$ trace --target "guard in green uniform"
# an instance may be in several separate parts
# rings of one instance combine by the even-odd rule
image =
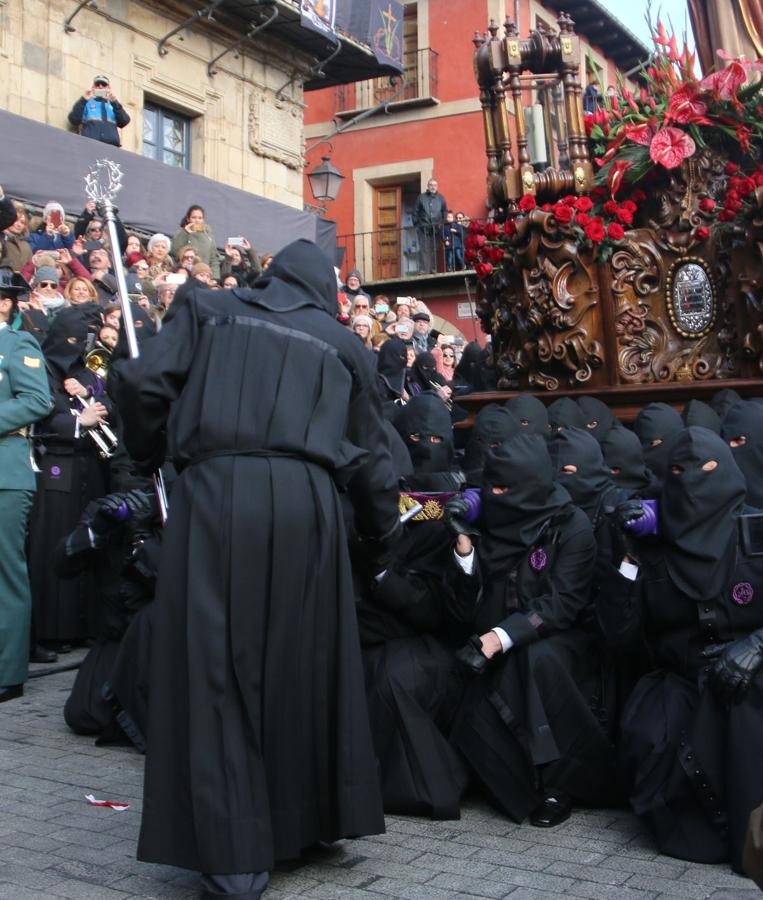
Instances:
[[[17,295],[32,290],[24,278],[5,266],[0,271],[0,702],[21,696],[27,676],[30,638],[31,598],[25,551],[26,526],[35,488],[35,477],[32,465],[28,435],[29,426],[47,415],[52,407],[43,354],[36,340],[28,333],[11,330],[10,323],[15,316]]]

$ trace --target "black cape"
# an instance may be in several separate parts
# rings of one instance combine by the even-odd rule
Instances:
[[[336,285],[332,265],[314,244],[298,240],[279,253],[252,290],[212,291],[196,286],[168,316],[159,334],[143,345],[141,359],[124,365],[115,387],[124,416],[129,449],[135,459],[155,461],[164,439],[181,474],[175,484],[158,581],[152,643],[163,651],[152,653],[147,758],[139,858],[213,873],[260,872],[318,842],[384,830],[382,803],[367,717],[353,590],[337,483],[347,481],[355,512],[355,527],[374,557],[399,530],[397,493],[372,370],[356,337],[335,321]]]

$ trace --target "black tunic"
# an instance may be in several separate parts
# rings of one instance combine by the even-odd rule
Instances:
[[[152,654],[147,759],[139,858],[214,873],[263,871],[318,841],[384,831],[382,805],[367,716],[353,593],[342,513],[336,487],[353,463],[361,463],[350,483],[357,529],[372,549],[398,530],[397,494],[373,378],[358,339],[335,321],[336,291],[333,267],[314,245],[300,240],[279,253],[253,290],[213,291],[195,287],[168,316],[160,333],[143,345],[141,360],[125,365],[114,386],[124,415],[128,448],[135,459],[156,459],[166,429],[168,450],[181,472],[174,488],[158,583],[152,642],[163,650]]]

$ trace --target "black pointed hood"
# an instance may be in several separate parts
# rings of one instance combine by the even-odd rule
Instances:
[[[586,513],[590,521],[594,522],[600,512],[605,496],[616,489],[605,463],[599,443],[588,431],[575,428],[565,428],[554,436],[549,445],[549,452],[554,468],[554,480],[567,490],[575,504]],[[566,472],[564,467],[574,467],[576,472]]]
[[[551,434],[553,435],[559,430],[569,427],[585,428],[586,422],[583,412],[576,402],[571,397],[562,397],[550,404],[547,411]]]
[[[647,405],[639,413],[634,423],[634,430],[641,442],[646,464],[658,478],[663,479],[665,475],[672,439],[684,429],[684,424],[682,418],[673,407],[663,402],[656,402]]]
[[[486,457],[489,452],[495,452],[509,440],[520,432],[521,428],[517,419],[507,408],[492,403],[481,409],[477,415],[466,448],[463,466],[468,485],[480,486],[482,479],[482,471]]]
[[[42,347],[47,363],[60,377],[67,378],[71,368],[84,366],[84,357],[87,350],[89,327],[90,321],[87,310],[83,310],[79,305],[62,309],[56,316],[50,325],[44,340]]]
[[[305,239],[299,239],[288,245],[276,254],[267,269],[256,281],[252,289],[234,288],[233,292],[239,299],[276,312],[286,312],[309,306],[316,307],[335,317],[338,309],[337,296],[337,282],[334,268],[329,259],[317,245]]]
[[[615,485],[629,492],[645,492],[652,486],[652,478],[645,464],[643,449],[637,434],[620,424],[610,430],[601,438],[600,445],[605,462],[609,469],[611,478]]]
[[[527,433],[538,434],[545,438],[549,437],[549,428],[548,413],[546,407],[538,398],[531,394],[524,393],[516,395],[506,402],[505,406],[518,420],[522,430],[526,430]]]
[[[734,440],[736,447],[731,447],[731,452],[745,478],[747,486],[747,503],[754,507],[763,508],[763,404],[746,401],[740,401],[727,412],[722,427],[722,437],[727,444]]]
[[[693,426],[698,426],[707,428],[717,434],[721,435],[721,421],[719,415],[712,407],[700,400],[692,399],[685,405],[682,415],[682,419],[686,427]]]
[[[454,445],[450,414],[442,399],[434,393],[423,393],[413,398],[402,410],[394,424],[407,448],[416,474],[426,474],[446,472],[450,471],[455,450]]]
[[[744,476],[735,462],[731,451],[721,438],[706,428],[694,426],[685,429],[673,440],[667,460],[667,469],[659,505],[660,533],[666,543],[665,561],[670,578],[680,591],[696,601],[717,596],[729,588],[736,564],[737,516],[743,511],[746,489]],[[718,465],[711,471],[706,471],[701,467],[713,459]],[[681,472],[672,472],[677,467]]]
[[[398,398],[403,394],[406,370],[406,345],[399,337],[392,337],[384,342],[376,355],[377,369],[377,377],[383,388],[394,397]]]
[[[596,440],[600,441],[610,429],[618,425],[618,420],[604,402],[595,397],[583,396],[576,400],[585,418],[585,426],[587,430]]]

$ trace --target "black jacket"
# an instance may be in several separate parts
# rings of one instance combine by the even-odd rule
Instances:
[[[118,101],[108,101],[104,99],[94,98],[95,102],[101,104],[101,118],[83,122],[83,117],[87,102],[84,97],[80,97],[73,106],[68,118],[72,126],[79,129],[81,135],[90,138],[119,147],[121,143],[118,130],[130,123],[130,116]],[[115,123],[109,122],[107,106],[109,102],[112,107]]]
[[[447,211],[447,204],[445,198],[439,192],[434,194],[424,192],[418,196],[412,214],[413,225],[419,228],[441,228],[445,222]]]

